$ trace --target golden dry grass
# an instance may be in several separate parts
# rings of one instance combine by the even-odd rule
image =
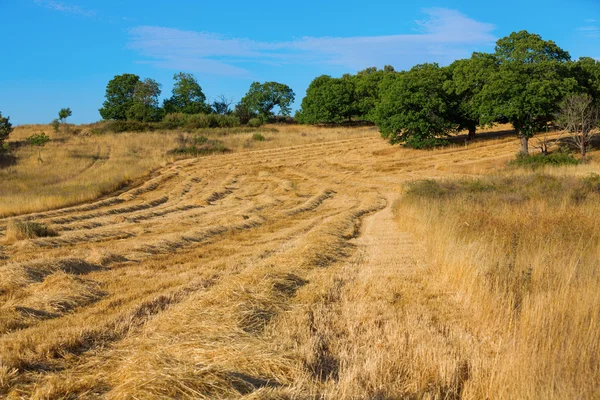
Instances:
[[[598,203],[593,196],[575,205],[565,193],[550,201],[535,191],[526,202],[502,193],[482,192],[483,200],[462,193],[450,198],[405,197],[406,183],[423,179],[454,180],[498,174],[519,147],[516,138],[508,136],[432,151],[418,151],[389,146],[371,129],[280,127],[263,135],[269,140],[247,144],[253,133],[218,137],[235,153],[174,161],[163,154],[176,145],[177,135],[155,133],[131,135],[131,145],[152,159],[130,166],[135,157],[120,156],[106,162],[132,172],[127,179],[134,181],[165,164],[141,183],[94,201],[53,210],[63,200],[26,207],[0,220],[0,242],[7,226],[15,221],[44,223],[59,236],[26,238],[0,247],[0,398],[243,398],[247,399],[474,398],[594,398],[599,394],[597,317],[600,309],[597,266],[600,253],[596,226]],[[67,148],[94,149],[95,143],[115,143],[128,135],[66,138]],[[598,170],[597,163],[547,172],[559,179],[578,179]],[[90,187],[97,185],[103,166],[95,164],[66,182],[87,181]],[[49,146],[41,151],[46,163],[62,149]],[[529,172],[506,172],[509,178],[528,180]],[[101,193],[83,188],[89,201]],[[110,177],[115,183],[125,175],[116,173]],[[13,196],[28,196],[26,187]]]

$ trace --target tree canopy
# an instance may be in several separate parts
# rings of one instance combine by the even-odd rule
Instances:
[[[405,73],[395,75],[382,89],[381,98],[374,111],[374,120],[379,127],[383,137],[394,143],[406,142],[417,147],[421,144],[430,143],[440,136],[445,136],[454,129],[456,124],[452,123],[449,96],[443,85],[448,78],[448,72],[435,63],[418,65]]]
[[[152,79],[147,78],[142,81],[137,81],[134,92],[132,105],[127,112],[127,119],[137,121],[148,122],[159,121],[162,117],[162,113],[159,104],[159,97],[161,93],[161,85]]]
[[[285,116],[289,116],[291,112],[291,104],[294,102],[295,94],[289,86],[276,82],[264,82],[266,83],[253,82],[248,92],[241,101],[251,112],[256,113],[264,120],[268,120],[274,116],[273,110],[276,106],[279,107],[279,115]]]
[[[102,108],[99,109],[100,114],[104,120],[127,120],[127,113],[133,104],[135,92],[137,84],[140,80],[140,77],[134,74],[122,74],[114,77],[108,84],[106,90],[105,100]]]
[[[206,97],[197,81],[193,75],[188,73],[181,72],[174,75],[175,84],[172,90],[172,96],[164,101],[163,105],[165,113],[171,113],[180,112],[186,114],[210,113],[210,106],[206,102]]]
[[[340,123],[348,120],[355,114],[354,83],[349,77],[335,78],[325,75],[316,78],[312,81],[302,102],[301,107],[297,114],[299,122],[311,124],[326,123]]]

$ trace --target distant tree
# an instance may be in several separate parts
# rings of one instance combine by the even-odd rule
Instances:
[[[206,102],[206,97],[203,92],[201,87],[192,74],[180,72],[180,73],[174,75],[173,79],[176,81],[172,91],[172,96],[164,101],[163,105],[165,113],[174,113],[179,112],[187,114],[210,113],[210,106]]]
[[[444,84],[444,88],[450,95],[451,106],[450,111],[451,115],[450,118],[456,125],[457,131],[468,130],[468,140],[474,140],[477,127],[480,124],[481,114],[480,94],[484,86],[489,80],[490,75],[497,69],[496,59],[493,55],[485,53],[474,53],[470,59],[457,60],[448,67],[447,67],[449,78]]]
[[[12,124],[10,122],[10,117],[3,117],[1,111],[0,113],[0,146],[3,146],[4,142],[9,136],[10,134],[13,130]]]
[[[600,108],[591,95],[587,94],[571,94],[565,98],[561,104],[557,119],[559,126],[565,130],[570,136],[573,143],[579,149],[582,160],[586,159],[587,150],[591,143],[593,138],[598,134],[597,128],[600,121]]]
[[[72,112],[70,108],[62,108],[59,112],[59,119],[61,123],[66,124],[66,121],[68,117],[72,116]]]
[[[41,157],[41,149],[46,143],[50,141],[50,138],[43,132],[38,134],[34,134],[26,138],[27,142],[29,142],[30,145],[39,147],[38,148],[38,162],[42,162],[43,161]]]
[[[240,123],[245,124],[246,124],[252,119],[257,117],[257,113],[251,110],[249,106],[246,103],[240,102],[235,106],[233,113],[233,115],[237,117],[240,121]]]
[[[103,119],[108,120],[126,120],[128,110],[132,107],[137,84],[140,80],[139,76],[132,74],[116,75],[108,84],[106,90],[105,100],[102,107],[99,111]]]
[[[224,115],[228,115],[232,113],[231,106],[233,104],[233,100],[222,94],[213,101],[212,106],[214,113]]]
[[[132,105],[126,113],[128,120],[147,122],[151,122],[160,121],[162,117],[158,98],[161,93],[161,85],[154,80],[149,78],[147,78],[142,81],[138,81],[135,87]]]
[[[520,31],[498,40],[494,55],[499,66],[489,77],[488,81],[477,96],[480,104],[481,124],[492,123],[500,116],[504,116],[512,125],[521,141],[521,154],[528,154],[528,142],[535,132],[541,130],[553,119],[564,96],[577,86],[576,79],[568,77],[568,68],[569,54],[551,41],[545,41],[538,35]]]
[[[374,121],[378,126],[383,137],[387,139],[392,143],[405,143],[410,146],[417,147],[425,147],[432,143],[436,143],[438,138],[446,135],[456,128],[456,124],[451,120],[451,114],[449,96],[443,85],[448,78],[447,71],[436,64],[423,64],[416,66],[407,72],[388,77],[381,93],[381,99],[374,111]]]
[[[57,118],[51,122],[51,125],[55,133],[58,133],[60,129],[60,124],[61,126],[60,120]]]
[[[276,106],[279,107],[279,115],[285,116],[289,116],[291,112],[291,105],[294,101],[295,95],[292,89],[287,85],[275,82],[266,82],[262,84],[258,82],[253,82],[248,92],[241,101],[250,111],[258,114],[260,118],[264,121],[268,120],[274,116],[273,110]]]
[[[339,123],[350,120],[352,116],[356,114],[355,103],[355,87],[352,79],[347,76],[343,78],[333,78],[327,75],[323,75],[314,79],[309,86],[307,90],[306,95],[302,101],[301,108],[296,115],[297,120],[301,123],[311,124],[326,123],[326,124]]]

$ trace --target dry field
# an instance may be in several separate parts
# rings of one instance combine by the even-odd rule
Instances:
[[[227,137],[222,140],[238,152],[171,162],[163,155],[176,139],[162,134],[149,134],[140,166],[121,150],[135,146],[135,137],[115,135],[97,138],[75,138],[90,150],[98,140],[99,154],[110,154],[64,180],[76,186],[83,182],[96,188],[66,203],[59,192],[56,201],[34,203],[38,192],[49,198],[60,189],[60,180],[45,190],[51,171],[41,180],[43,187],[9,192],[3,177],[0,207],[0,397],[36,399],[107,398],[109,399],[244,398],[245,399],[600,398],[600,240],[595,222],[600,217],[600,203],[592,189],[586,198],[552,196],[552,189],[577,188],[581,178],[600,171],[597,164],[546,171],[546,176],[526,172],[502,171],[519,146],[512,135],[429,152],[391,147],[371,129],[333,130],[324,128],[284,127],[267,141],[245,146],[247,138]],[[456,179],[572,179],[545,192],[502,193],[502,199],[491,196],[484,180],[462,193],[452,184]],[[149,176],[142,182],[114,194],[71,207],[55,208],[105,194],[102,180],[123,183]],[[43,223],[55,234],[23,239],[14,233],[18,224]],[[427,187],[419,192],[407,183],[431,178],[444,182],[428,196]],[[440,194],[447,184],[457,195]],[[17,209],[27,195],[32,205]],[[50,162],[51,147],[41,150]],[[14,175],[25,173],[17,162]]]

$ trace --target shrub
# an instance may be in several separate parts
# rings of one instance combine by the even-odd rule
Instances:
[[[528,167],[534,169],[545,166],[575,165],[577,165],[579,162],[573,155],[563,151],[553,153],[546,155],[542,153],[530,155],[518,154],[515,159],[510,162],[510,165],[517,167]]]
[[[192,114],[194,115],[189,115],[185,124],[185,127],[191,129],[196,129],[209,128],[211,123],[210,116],[206,114]]]
[[[7,225],[6,232],[6,237],[8,242],[11,242],[28,239],[33,239],[41,237],[49,237],[58,236],[58,233],[44,224],[30,221],[25,222],[13,221]]]
[[[249,120],[247,124],[250,127],[257,128],[261,126],[262,126],[262,121],[258,118],[253,118]]]
[[[172,113],[166,114],[162,121],[160,125],[162,129],[174,129],[181,128],[185,126],[188,120],[188,116],[186,114],[180,113]]]
[[[264,136],[262,134],[258,133],[254,133],[252,137],[252,140],[257,141],[264,141],[266,140]]]
[[[153,127],[151,124],[143,122],[135,121],[128,121],[116,120],[107,122],[105,126],[101,129],[105,132],[112,132],[116,133],[129,132],[137,132],[152,131]]]

